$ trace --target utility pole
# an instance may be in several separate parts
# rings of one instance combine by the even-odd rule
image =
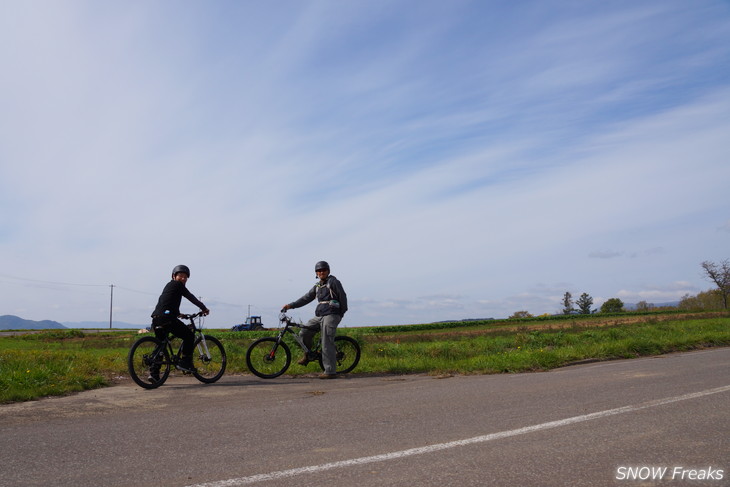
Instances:
[[[113,307],[113,290],[114,286],[112,283],[110,286],[111,293],[110,300],[110,306],[109,325],[110,330],[112,327]]]

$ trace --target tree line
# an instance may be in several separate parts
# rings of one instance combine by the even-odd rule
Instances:
[[[682,297],[677,307],[668,307],[658,308],[652,303],[641,301],[636,304],[636,311],[647,311],[663,309],[676,309],[690,311],[728,310],[728,298],[730,294],[730,260],[726,260],[716,263],[708,260],[701,263],[704,277],[714,283],[717,287],[693,296],[687,294]],[[592,314],[600,311],[593,308],[593,298],[587,293],[582,293],[577,300],[573,300],[573,295],[567,290],[562,298],[562,314],[568,315],[577,314]],[[618,298],[610,298],[601,305],[600,313],[617,313],[625,311],[623,302]],[[528,311],[518,311],[508,318],[528,318],[532,316]]]

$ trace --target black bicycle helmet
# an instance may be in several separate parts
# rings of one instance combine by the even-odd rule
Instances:
[[[172,274],[173,279],[174,277],[177,273],[183,273],[187,274],[188,278],[190,278],[190,270],[187,266],[183,265],[178,265],[173,269]]]
[[[315,268],[315,272],[323,270],[325,270],[329,271],[330,269],[329,264],[325,261],[320,261],[316,263]]]

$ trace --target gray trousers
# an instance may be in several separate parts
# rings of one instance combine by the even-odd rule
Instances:
[[[334,341],[337,328],[342,318],[340,315],[327,315],[322,317],[315,317],[308,321],[307,325],[313,329],[301,329],[300,335],[307,347],[311,349],[314,335],[321,330],[321,340],[322,358],[325,374],[336,374],[336,351]]]

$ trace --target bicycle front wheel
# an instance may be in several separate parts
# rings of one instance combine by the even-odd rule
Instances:
[[[291,363],[291,353],[289,347],[283,342],[278,342],[276,338],[270,337],[265,337],[257,340],[251,344],[246,353],[246,362],[250,371],[259,377],[267,379],[278,377],[287,370]]]
[[[196,340],[196,346],[193,357],[193,365],[197,370],[193,374],[198,380],[204,383],[212,383],[221,378],[225,371],[227,363],[227,358],[225,350],[221,342],[215,337],[208,335],[204,335]]]
[[[348,336],[336,336],[334,340],[336,351],[336,374],[345,374],[350,372],[356,367],[359,362],[361,354],[360,346],[356,340]],[[322,357],[320,354],[319,361],[321,369],[325,370]]]
[[[134,343],[129,351],[127,360],[128,368],[131,378],[140,386],[147,389],[153,389],[158,387],[164,383],[169,375],[171,367],[171,363],[166,349],[163,343],[154,337],[148,336],[141,338]]]

